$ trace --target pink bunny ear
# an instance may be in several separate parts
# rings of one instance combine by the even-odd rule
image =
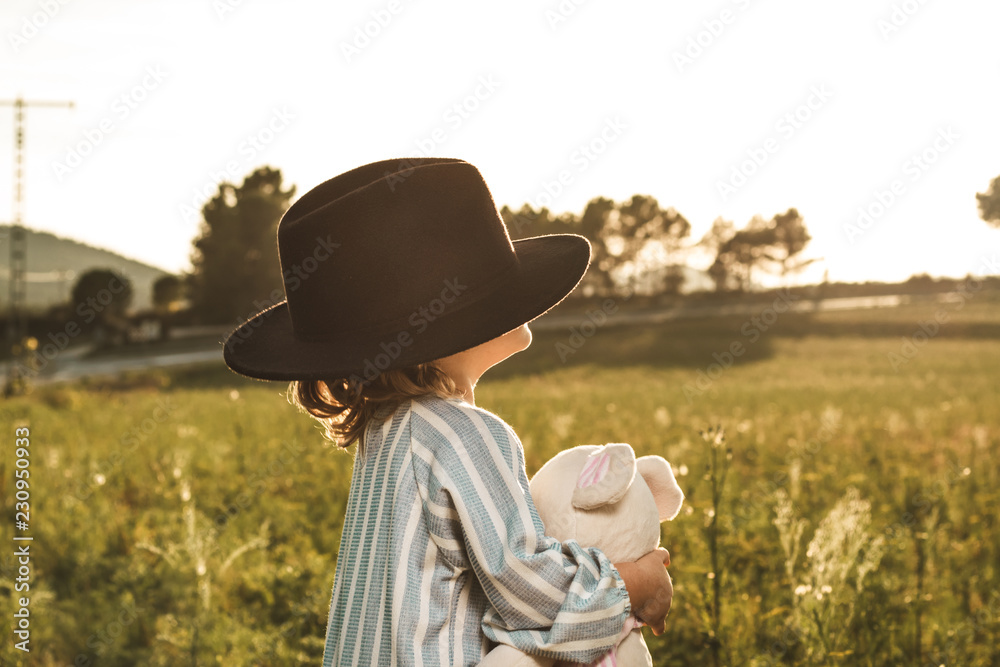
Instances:
[[[673,519],[678,513],[685,496],[676,481],[669,463],[663,458],[659,456],[643,456],[636,461],[637,470],[643,477],[647,485],[652,493],[658,509],[659,518],[661,522]]]
[[[572,498],[572,505],[577,508],[587,510],[618,502],[623,498],[633,481],[636,469],[634,452],[628,444],[619,443],[607,445],[598,449],[588,456],[578,477]]]

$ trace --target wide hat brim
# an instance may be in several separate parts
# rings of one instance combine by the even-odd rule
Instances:
[[[476,294],[463,293],[464,286],[458,278],[443,285],[441,298],[445,301],[455,297],[456,307],[437,308],[433,301],[416,306],[404,326],[388,327],[378,331],[360,331],[350,328],[350,313],[344,313],[345,327],[338,332],[317,340],[296,335],[286,300],[260,313],[230,333],[225,343],[224,360],[230,368],[240,374],[257,379],[280,381],[332,380],[342,378],[372,379],[383,371],[428,362],[466,350],[498,337],[540,316],[564,299],[581,280],[589,265],[591,248],[584,237],[568,234],[558,234],[512,241],[517,262],[504,275],[500,284]]]

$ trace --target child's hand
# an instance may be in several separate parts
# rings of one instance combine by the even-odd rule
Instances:
[[[673,592],[672,582],[666,569],[670,562],[669,552],[662,548],[658,548],[633,563],[615,564],[624,581],[631,600],[633,612],[639,619],[649,626],[657,637],[665,631],[665,619],[670,610]]]

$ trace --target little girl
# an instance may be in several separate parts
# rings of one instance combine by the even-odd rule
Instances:
[[[452,158],[378,162],[354,169],[313,188],[288,209],[278,226],[278,251],[285,283],[286,300],[254,317],[230,335],[225,347],[225,361],[235,372],[261,379],[290,381],[291,400],[325,424],[327,436],[343,447],[357,443],[353,476],[336,568],[323,665],[476,665],[497,642],[538,656],[587,663],[597,659],[616,643],[631,612],[661,634],[672,596],[667,552],[660,548],[634,563],[612,564],[602,552],[547,537],[530,496],[521,443],[510,427],[495,415],[475,406],[474,387],[484,371],[531,344],[528,323],[562,300],[578,284],[590,260],[589,243],[576,235],[552,235],[511,242],[485,182],[473,165]]]

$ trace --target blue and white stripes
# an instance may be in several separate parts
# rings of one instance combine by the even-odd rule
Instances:
[[[510,644],[524,651],[588,664],[616,643],[630,611],[628,596],[616,570],[598,549],[583,549],[574,542],[560,543],[544,535],[541,522],[530,498],[521,445],[513,431],[495,415],[457,400],[426,397],[403,403],[390,419],[366,432],[366,455],[356,461],[339,555],[327,632],[324,665],[476,665],[495,642]]]

